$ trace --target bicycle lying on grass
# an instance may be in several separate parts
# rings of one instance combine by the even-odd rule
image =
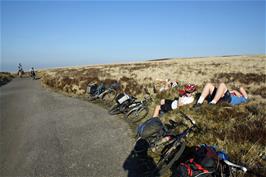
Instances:
[[[116,100],[116,104],[115,104],[110,108],[108,112],[109,112],[110,115],[114,115],[122,113],[125,113],[129,111],[129,106],[135,102],[136,98],[132,96],[130,96],[124,93],[120,93],[122,94],[117,95]]]
[[[94,84],[89,84],[87,89],[88,97],[89,101],[94,101],[98,99],[105,101],[112,102],[116,97],[117,93],[117,89],[118,89],[116,85],[114,84],[113,83],[110,87],[106,88],[105,87],[103,84],[98,85],[93,83]]]
[[[152,99],[150,96],[145,96],[143,101],[137,101],[137,98],[128,95],[124,93],[121,94],[119,94],[116,99],[116,104],[112,106],[110,110],[108,111],[110,115],[123,114],[124,114],[124,118],[133,123],[140,121],[142,119],[147,116],[149,111],[148,106]]]
[[[167,129],[161,122],[158,118],[152,118],[145,123],[139,126],[137,131],[138,140],[143,139],[144,139],[149,143],[150,147],[150,149],[154,152],[158,152],[159,150],[160,157],[159,161],[157,163],[157,169],[153,172],[152,173],[153,175],[157,173],[158,174],[163,175],[167,169],[169,169],[173,164],[182,154],[185,149],[186,142],[185,144],[184,138],[188,136],[197,127],[195,121],[191,118],[187,116],[184,117],[191,122],[192,126],[191,126],[187,128],[182,132],[178,134],[175,134],[173,130],[178,125],[176,121],[170,120],[169,122],[171,125],[172,129]],[[145,124],[148,125],[150,120],[151,123],[154,119],[154,125],[156,124],[157,125],[153,127],[158,127],[152,130],[146,131]]]
[[[135,101],[130,105],[128,107],[129,111],[124,114],[124,117],[131,122],[135,123],[141,120],[147,116],[149,111],[148,104],[152,101],[151,97],[147,95],[147,96],[144,97],[144,100],[139,101]]]

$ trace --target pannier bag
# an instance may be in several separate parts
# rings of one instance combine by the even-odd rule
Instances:
[[[173,173],[171,177],[220,177],[221,175],[221,171],[225,172],[225,170],[220,170],[222,169],[222,165],[220,162],[219,153],[213,146],[209,146],[204,144],[204,145],[193,147],[192,152],[192,156],[191,158],[179,163],[177,167],[174,167]]]
[[[162,137],[165,133],[166,131],[166,129],[163,124],[159,118],[156,117],[154,118],[149,119],[140,125],[139,126],[137,130],[137,132],[138,136],[144,139],[146,139],[149,143],[151,139],[158,138]]]
[[[119,94],[116,98],[117,103],[121,104],[129,99],[130,99],[129,95],[125,94],[126,93],[123,93]]]
[[[93,94],[97,91],[98,85],[96,84],[91,84],[93,85],[88,85],[87,88],[87,93],[92,94]]]
[[[100,94],[104,92],[105,91],[105,87],[103,83],[102,83],[97,87],[96,91],[97,89],[97,93],[95,94]]]

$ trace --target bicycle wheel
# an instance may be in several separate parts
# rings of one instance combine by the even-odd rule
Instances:
[[[117,104],[113,105],[109,111],[108,111],[110,115],[115,115],[121,113],[120,108],[121,105]]]
[[[110,91],[106,93],[102,96],[102,100],[106,101],[107,102],[111,102],[115,100],[113,99],[115,99],[117,94],[115,90],[110,90]]]
[[[141,107],[134,109],[136,108],[131,109],[130,111],[125,114],[125,118],[134,123],[139,121],[143,119],[143,118],[147,116],[148,112],[148,108],[146,107],[141,106]]]
[[[174,162],[178,160],[184,151],[185,149],[185,142],[179,142],[181,143],[177,146],[173,146],[168,149],[161,158],[157,164],[157,171],[155,172],[159,172],[160,175],[163,175],[167,170],[168,169],[174,164]]]
[[[98,97],[95,95],[93,95],[89,94],[88,99],[89,101],[93,101],[97,99]]]

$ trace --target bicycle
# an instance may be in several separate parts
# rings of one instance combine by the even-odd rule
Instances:
[[[117,94],[117,91],[114,89],[110,87],[111,88],[108,88],[103,91],[97,92],[94,94],[90,94],[89,101],[94,101],[98,99],[105,101],[107,101],[112,102],[115,98]]]
[[[145,117],[146,117],[149,111],[148,105],[151,100],[152,100],[150,96],[146,96],[145,95],[144,100],[140,101],[136,101],[129,105],[129,111],[124,114],[125,119],[126,119],[133,123],[137,122],[141,120]]]
[[[108,102],[113,102],[115,99],[118,93],[119,88],[120,90],[120,85],[118,83],[114,83],[102,93],[100,97],[103,101]]]
[[[116,100],[116,104],[113,105],[108,111],[110,115],[114,115],[122,113],[125,113],[129,111],[129,106],[133,103],[135,102],[136,98],[132,96],[130,96],[124,93],[117,95]]]
[[[98,85],[94,82],[90,84],[89,84],[87,88],[88,97],[89,101],[94,101],[98,99],[106,101],[113,101],[117,94],[117,89],[118,89],[116,85],[112,84],[109,88],[106,89],[102,82],[100,85]]]
[[[171,130],[178,126],[178,123],[172,120],[170,122],[172,129],[168,129],[165,127],[163,127],[164,132],[161,138],[159,135],[159,137],[155,134],[148,138],[145,138],[148,142],[150,146],[149,148],[154,152],[159,151],[160,157],[159,161],[157,163],[157,167],[152,173],[153,177],[156,174],[163,175],[166,171],[168,169],[172,166],[175,161],[177,161],[184,151],[185,149],[186,144],[184,140],[185,136],[186,137],[193,131],[197,128],[197,126],[194,120],[180,111],[180,112],[192,125],[184,130],[184,131],[178,134],[175,133]],[[141,140],[142,139],[141,134],[141,126],[139,126],[137,136],[139,137],[137,141]]]
[[[165,173],[167,169],[168,169],[172,166],[175,161],[179,159],[180,155],[181,156],[185,149],[186,144],[184,140],[185,136],[186,137],[193,131],[197,128],[196,123],[192,118],[186,115],[182,112],[180,110],[180,112],[192,125],[184,130],[184,131],[176,135],[174,133],[170,132],[171,133],[162,139],[162,141],[163,143],[158,142],[158,144],[155,144],[155,149],[162,144],[164,144],[164,141],[167,142],[162,152],[161,153],[161,157],[157,164],[157,170],[159,173],[161,175]],[[175,122],[170,122],[173,126],[173,127],[177,126],[175,125]]]

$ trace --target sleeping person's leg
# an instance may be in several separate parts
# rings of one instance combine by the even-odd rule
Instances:
[[[203,89],[203,90],[199,99],[197,103],[200,104],[202,104],[207,96],[211,94],[213,93],[211,92],[213,92],[215,87],[210,83],[207,83]]]

